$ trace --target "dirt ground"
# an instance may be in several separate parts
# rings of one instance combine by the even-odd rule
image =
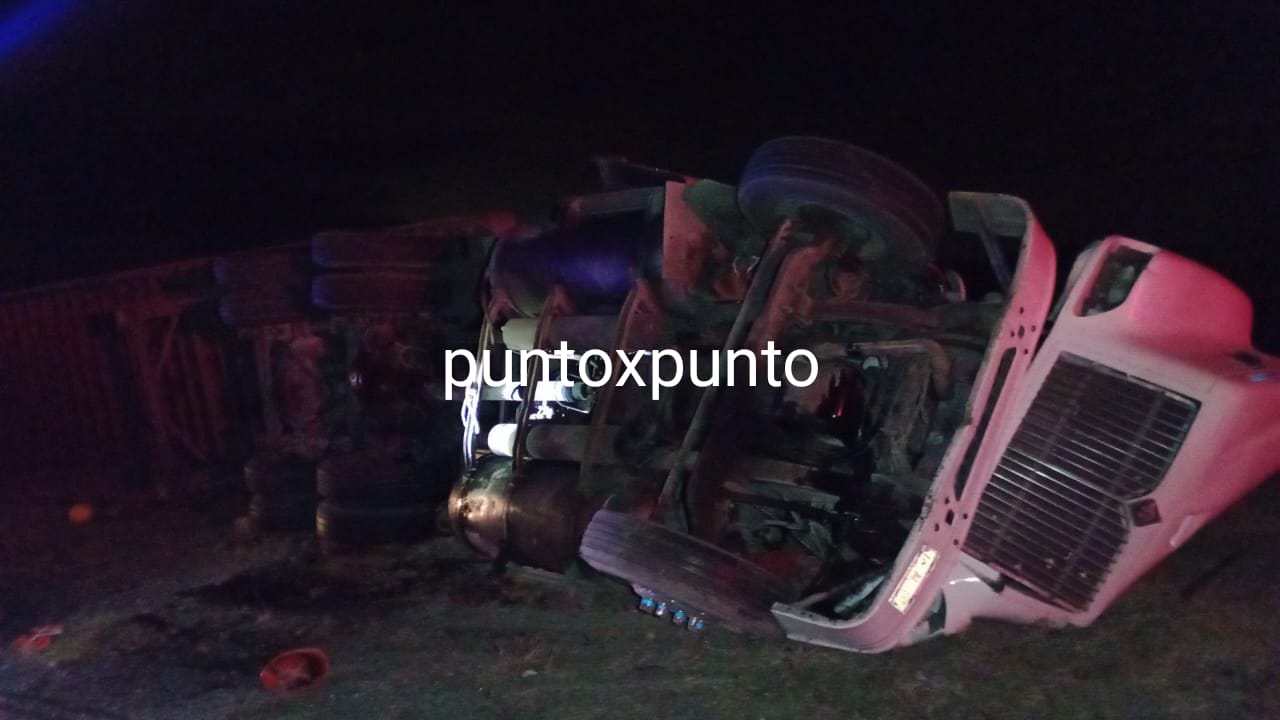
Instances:
[[[173,505],[138,503],[102,509],[88,525],[69,525],[64,506],[7,503],[0,508],[0,634],[5,644],[34,624],[57,622],[65,629],[47,650],[29,655],[0,649],[0,717],[5,718],[576,718],[1280,718],[1280,482],[1271,481],[1140,583],[1093,627],[1066,631],[981,623],[968,633],[877,656],[858,656],[781,641],[745,638],[713,628],[697,636],[636,612],[631,594],[613,582],[581,575],[564,579],[516,569],[500,574],[448,538],[358,555],[321,558],[305,534],[237,542],[230,529],[242,502],[231,485],[203,500]],[[318,687],[281,697],[263,690],[256,675],[276,652],[298,646],[321,646],[332,659],[332,675]]]

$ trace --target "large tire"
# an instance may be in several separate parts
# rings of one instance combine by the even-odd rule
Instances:
[[[236,328],[250,328],[299,322],[307,320],[307,305],[297,292],[291,293],[287,287],[262,291],[241,290],[232,292],[221,299],[219,306],[219,316],[228,326]]]
[[[440,500],[447,487],[440,489],[430,473],[421,471],[410,463],[380,462],[358,454],[328,458],[319,465],[316,472],[316,490],[321,496],[345,506],[367,508],[392,508],[407,505],[431,503]]]
[[[323,275],[315,278],[312,284],[312,300],[315,306],[335,312],[416,313],[430,309],[438,300],[438,293],[429,276],[420,273],[380,271]]]
[[[302,284],[309,274],[307,256],[303,250],[292,248],[271,248],[266,250],[253,251],[218,257],[213,260],[213,272],[218,285],[234,290],[252,290]]]
[[[322,267],[340,269],[361,267],[423,269],[442,265],[461,252],[461,244],[472,241],[458,237],[404,233],[389,231],[327,231],[314,235],[311,241],[311,255],[314,262]]]
[[[324,268],[404,268],[423,269],[441,265],[447,261],[458,239],[450,237],[425,237],[384,231],[378,232],[328,231],[311,236],[311,259]]]
[[[481,215],[439,218],[397,227],[375,230],[334,230],[321,232],[313,236],[310,246],[312,261],[322,267],[340,269],[367,267],[374,268],[425,268],[464,258],[484,255],[490,243],[483,239],[508,235],[518,227],[518,220],[509,213],[492,213]]]
[[[244,476],[249,492],[257,494],[305,494],[314,492],[316,481],[316,467],[314,463],[295,456],[285,456],[269,453],[259,453],[248,460],[244,467]]]
[[[587,527],[580,549],[580,556],[596,570],[652,590],[714,618],[732,629],[748,633],[776,636],[781,632],[769,610],[774,603],[792,599],[793,594],[784,581],[752,563],[715,546],[651,521],[608,510],[599,510]]]
[[[342,547],[354,547],[419,541],[432,536],[435,528],[435,506],[429,504],[407,505],[391,508],[360,508],[343,505],[326,499],[318,505],[315,512],[315,527],[318,538],[327,549]]]
[[[764,143],[751,155],[738,187],[738,203],[744,215],[766,235],[775,231],[779,223],[803,206],[817,206],[844,217],[869,238],[867,257],[917,266],[929,263],[945,220],[945,211],[937,195],[912,172],[877,154],[846,143],[816,137],[784,137]]]
[[[298,531],[311,530],[314,523],[317,501],[314,492],[291,494],[265,494],[257,493],[251,496],[248,511],[250,521],[254,529],[259,532],[278,531]]]

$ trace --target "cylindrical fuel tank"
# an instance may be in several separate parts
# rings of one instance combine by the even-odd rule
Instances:
[[[514,476],[511,458],[491,456],[480,461],[473,472],[461,478],[455,486],[449,500],[449,515],[456,535],[482,555],[558,572],[566,569],[576,557],[583,532],[593,510],[577,490],[578,467],[575,463],[529,462],[520,477]]]

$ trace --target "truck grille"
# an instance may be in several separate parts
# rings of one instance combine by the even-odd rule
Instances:
[[[965,543],[965,551],[1022,583],[1030,592],[1069,610],[1086,610],[1128,537],[1130,525],[1126,502],[1148,494],[1158,486],[1180,448],[1199,406],[1195,402],[1159,387],[1076,356],[1063,354],[1052,368],[987,484]]]

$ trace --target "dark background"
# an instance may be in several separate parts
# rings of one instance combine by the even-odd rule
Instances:
[[[1211,264],[1245,287],[1258,303],[1257,340],[1272,351],[1280,348],[1280,292],[1273,280],[1280,166],[1275,140],[1280,124],[1280,5],[1256,2],[1181,3],[1157,12],[1072,4],[1069,14],[1034,13],[1026,7],[878,9],[780,3],[757,15],[733,3],[690,10],[682,3],[589,4],[565,10],[550,4],[401,3],[361,4],[33,0],[4,6],[0,31],[0,289],[211,252],[298,239],[321,227],[397,223],[434,213],[509,207],[531,211],[590,181],[589,154],[610,153],[732,182],[755,144],[782,133],[819,133],[871,147],[910,166],[936,188],[1003,191],[1028,198],[1067,261],[1083,244],[1112,232],[1149,240]]]

